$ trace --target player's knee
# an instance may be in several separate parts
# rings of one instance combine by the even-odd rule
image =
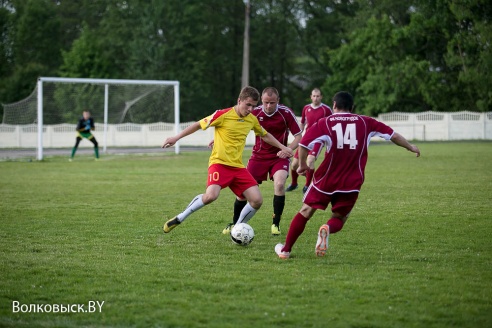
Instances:
[[[299,212],[299,213],[307,219],[309,220],[314,214],[316,211],[317,210],[313,208],[306,204],[303,204]]]
[[[282,181],[274,181],[274,186],[275,192],[277,195],[280,191],[281,192],[283,193],[285,190],[285,180],[280,180]]]
[[[261,195],[260,196],[254,197],[248,200],[249,203],[253,208],[257,210],[261,207],[263,203],[263,199]]]
[[[218,194],[214,194],[205,193],[202,197],[202,202],[206,205],[207,205],[213,202],[218,198]]]

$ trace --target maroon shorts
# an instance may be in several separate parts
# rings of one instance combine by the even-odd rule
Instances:
[[[256,181],[248,171],[246,168],[240,168],[228,166],[220,164],[213,164],[208,168],[208,172],[207,187],[211,185],[220,185],[221,189],[229,187],[235,195],[239,197],[243,197],[243,192],[249,188],[258,185]]]
[[[247,165],[247,169],[258,183],[260,183],[267,180],[269,175],[270,180],[273,180],[273,176],[277,171],[282,170],[289,172],[290,159],[286,158],[276,158],[269,160],[262,160],[250,158]]]
[[[337,192],[330,195],[328,194],[322,193],[316,189],[311,185],[310,187],[304,196],[303,202],[313,208],[318,209],[325,210],[331,202],[332,206],[331,210],[333,213],[338,213],[343,216],[349,215],[355,204],[359,194],[358,192],[354,192],[344,193]]]

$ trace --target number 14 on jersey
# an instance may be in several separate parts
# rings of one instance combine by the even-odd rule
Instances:
[[[345,132],[343,131],[343,127],[341,123],[338,123],[332,127],[332,130],[336,132],[337,140],[337,149],[343,149],[345,145],[349,145],[350,150],[351,149],[356,149],[357,144],[358,146],[358,141],[356,137],[356,125],[355,123],[351,123],[347,124],[345,128]]]

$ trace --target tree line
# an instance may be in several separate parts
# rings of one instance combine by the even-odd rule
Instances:
[[[261,89],[268,86],[275,86],[281,93],[281,101],[298,113],[309,100],[311,88],[320,87],[324,95],[324,102],[331,106],[331,96],[338,90],[350,91],[355,96],[356,112],[372,116],[389,111],[419,112],[424,111],[490,111],[492,107],[492,29],[490,23],[492,16],[492,3],[486,0],[250,0],[250,59],[249,84]],[[21,100],[33,92],[38,76],[129,79],[180,80],[182,121],[196,120],[213,111],[234,104],[241,86],[245,3],[241,0],[0,0],[0,103],[9,103]]]

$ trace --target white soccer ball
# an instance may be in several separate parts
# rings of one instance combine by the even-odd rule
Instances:
[[[231,240],[236,244],[242,246],[246,246],[250,244],[253,240],[254,238],[254,231],[252,227],[246,223],[241,223],[234,225],[234,226],[231,230],[230,237],[231,235]]]

